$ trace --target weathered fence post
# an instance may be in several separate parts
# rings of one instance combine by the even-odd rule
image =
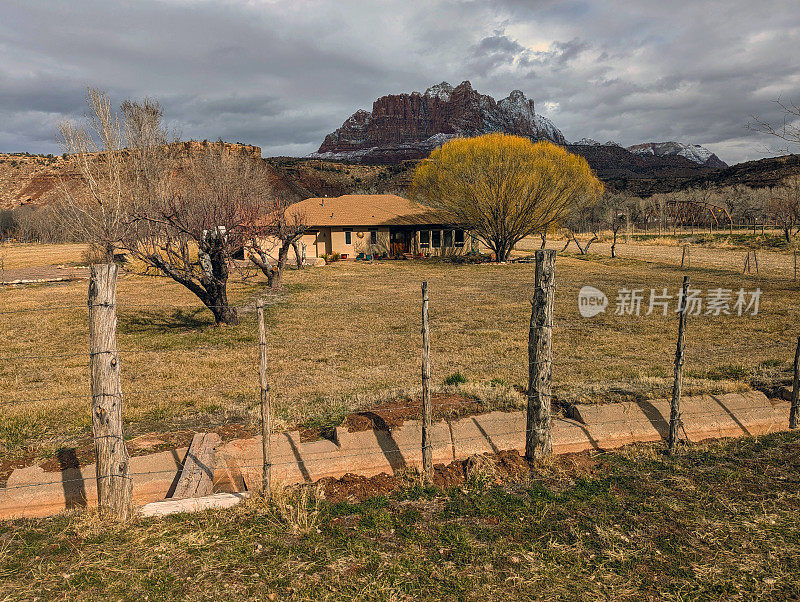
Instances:
[[[99,508],[109,511],[120,521],[127,521],[132,516],[132,483],[129,473],[129,458],[124,439],[122,417],[123,400],[121,382],[121,368],[117,350],[116,283],[118,268],[116,264],[91,265],[88,300],[89,310],[89,340],[92,407],[92,427],[96,459],[96,470]]]
[[[687,243],[683,248],[681,263],[681,269],[690,269],[690,247]]]
[[[789,428],[794,429],[798,427],[798,422],[800,419],[800,402],[798,398],[800,393],[800,337],[798,337],[797,345],[794,362],[792,393],[790,409]]]
[[[551,419],[551,388],[552,336],[555,283],[555,260],[556,254],[554,250],[536,250],[535,255],[535,287],[532,303],[532,310],[530,323],[528,352],[529,368],[525,457],[530,460],[536,459],[552,454]]]
[[[797,250],[794,250],[793,257],[794,255],[794,281],[797,282],[797,278],[798,276],[797,272],[798,268],[797,263],[797,254],[798,254]]]
[[[685,351],[685,325],[687,310],[687,300],[689,281],[689,276],[684,276],[679,308],[679,322],[678,339],[676,349],[674,369],[674,380],[670,410],[670,417],[668,442],[669,454],[674,454],[677,445],[678,435],[678,430],[680,423],[680,400],[682,384],[682,368],[684,363]]]
[[[423,416],[422,425],[422,446],[423,474],[426,485],[431,485],[433,481],[432,450],[431,430],[432,426],[432,412],[430,390],[430,352],[428,306],[428,284],[426,280],[422,285],[422,412]]]
[[[259,374],[262,444],[262,488],[265,499],[269,500],[271,496],[271,418],[270,393],[268,375],[268,366],[266,333],[264,317],[264,302],[260,297],[257,301],[257,316],[259,332]]]

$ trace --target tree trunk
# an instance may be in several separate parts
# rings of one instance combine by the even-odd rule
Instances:
[[[273,289],[277,289],[281,287],[282,276],[289,250],[293,245],[293,241],[288,239],[283,241],[279,249],[277,262],[274,266],[268,255],[259,246],[254,245],[253,251],[249,253],[249,258],[262,272],[267,278],[269,287]],[[296,246],[294,251],[297,252]]]
[[[302,243],[298,238],[292,241],[292,246],[294,250],[296,259],[297,267],[298,269],[302,269],[304,265],[304,260],[303,253],[301,247]]]
[[[268,255],[258,248],[248,254],[252,263],[258,267],[267,278],[269,288],[276,288],[275,283],[275,279],[280,277],[275,268],[270,261]]]
[[[202,270],[201,284],[207,293],[202,300],[213,313],[216,324],[234,325],[239,323],[238,313],[235,308],[230,307],[227,296],[227,282],[229,274],[226,252],[221,245],[213,244],[211,248],[205,251],[200,250],[199,257]]]

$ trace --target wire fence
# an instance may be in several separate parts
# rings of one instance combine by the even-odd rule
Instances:
[[[432,308],[436,308],[437,296],[455,298],[470,309],[457,321],[431,322],[435,340],[443,346],[452,346],[451,354],[472,353],[471,345],[487,345],[506,334],[506,325],[470,327],[470,320],[491,317],[492,302],[499,297],[504,304],[515,307],[521,315],[530,310],[531,282],[510,290],[487,289],[480,291],[465,291],[449,286],[446,279],[432,280]],[[148,387],[122,387],[126,398],[162,396],[167,401],[183,394],[209,397],[231,395],[243,396],[248,407],[256,407],[258,384],[254,365],[251,379],[236,386]],[[188,341],[180,346],[119,348],[117,352],[123,357],[163,355],[179,363],[186,354],[201,354],[213,359],[233,350],[250,352],[254,363],[256,356],[255,340],[237,338],[234,342],[209,345]],[[12,373],[22,365],[35,362],[52,367],[52,360],[87,359],[72,368],[89,368],[89,349],[80,352],[16,353],[0,355],[0,375]],[[389,347],[399,344],[414,351],[420,345],[420,326],[408,320],[390,328],[369,328],[369,343]],[[15,390],[31,390],[17,381],[13,387],[6,386],[0,394],[0,406],[8,407],[69,401],[87,405],[87,413],[92,394],[74,394],[35,396],[15,396]],[[499,368],[519,372],[528,368],[526,350],[519,343],[527,340],[528,324],[522,322],[517,326],[520,334],[505,348],[514,354],[508,357],[484,357],[484,372],[491,373]],[[314,346],[325,351],[327,346],[341,347],[340,337],[348,337],[353,346],[359,344],[360,333],[344,323],[340,331],[304,333],[293,341],[296,346]],[[580,321],[573,318],[550,324],[556,339],[559,332],[572,333],[579,337],[604,336],[619,325],[602,322]],[[165,312],[177,310],[202,311],[211,308],[196,304],[147,304],[127,303],[123,300],[116,308],[119,315],[146,310]],[[24,316],[52,312],[88,311],[87,305],[64,304],[38,307],[0,310],[0,316]],[[788,357],[794,335],[787,330],[780,340],[759,343],[758,351],[784,361]],[[390,449],[336,454],[336,462],[363,456],[385,457],[392,454],[407,454],[408,450]],[[556,285],[556,295],[567,293],[576,298],[586,289],[586,282],[559,280]],[[85,481],[89,477],[8,486],[0,492]],[[329,457],[309,456],[270,463],[275,467],[330,461]],[[473,411],[482,401],[457,399],[447,401],[448,411]],[[396,306],[406,307],[408,315],[418,311],[410,299],[390,300],[383,302],[384,309]],[[668,361],[674,352],[675,343],[671,334],[663,337],[663,349],[658,353]],[[175,469],[128,473],[128,477],[180,473],[183,467],[181,462]],[[491,433],[494,438],[519,437],[523,440],[530,431],[522,428],[507,432]],[[486,434],[434,446],[438,449],[487,439]],[[575,362],[573,357],[556,355],[552,362],[555,370]],[[282,342],[282,332],[271,332],[267,344],[276,349]],[[689,412],[682,415],[687,418],[714,416],[718,412]],[[730,311],[714,315],[699,311],[694,317],[699,319],[730,315]],[[255,310],[255,302],[234,306],[242,312]],[[416,357],[412,355],[408,367],[409,373],[416,372]],[[146,374],[136,374],[136,383],[149,382]],[[267,301],[266,306],[278,309],[283,301]],[[670,318],[678,312],[665,310],[660,318]],[[631,330],[631,337],[636,333],[637,325],[626,325],[623,330]],[[726,356],[742,351],[725,349],[719,355]],[[262,469],[261,464],[237,467],[241,469]],[[704,358],[693,356],[691,345],[689,359],[700,363]],[[628,419],[605,422],[610,425],[629,423]],[[609,311],[609,315],[632,316],[633,312],[615,314]],[[366,303],[365,308],[374,308],[374,303]],[[664,369],[671,370],[671,366],[666,360]],[[744,341],[741,346],[745,350],[750,343]],[[672,290],[678,290],[678,283],[673,283]],[[3,400],[3,393],[13,396]],[[88,374],[85,382],[88,389]]]

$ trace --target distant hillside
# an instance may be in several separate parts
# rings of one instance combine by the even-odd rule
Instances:
[[[786,177],[800,174],[800,155],[794,154],[740,163],[721,170],[710,170],[704,173],[688,177],[684,174],[676,175],[667,175],[656,178],[635,178],[620,176],[611,176],[604,179],[608,185],[617,190],[626,190],[638,196],[649,196],[656,193],[670,192],[700,186],[719,186],[744,185],[757,188],[774,186]]]
[[[694,144],[686,144],[673,141],[657,143],[653,142],[635,145],[628,147],[628,150],[637,155],[650,155],[662,157],[675,156],[683,157],[695,163],[716,169],[723,169],[729,167],[726,163],[722,161],[712,152],[704,147]]]
[[[72,177],[73,171],[71,164],[60,156],[41,156],[18,154],[0,154],[0,209],[7,209],[26,204],[48,204],[56,200],[59,177]]]
[[[648,154],[639,155],[631,153],[628,149],[612,144],[597,145],[579,144],[567,145],[569,151],[583,156],[601,179],[607,181],[618,179],[640,179],[691,178],[710,173],[714,170],[707,166],[696,163],[684,157],[675,155],[663,156]]]
[[[721,170],[714,170],[681,157],[633,156],[624,148],[613,145],[568,145],[571,151],[585,156],[602,180],[611,188],[642,196],[705,185],[725,186],[739,184],[757,187],[772,186],[789,175],[800,174],[800,155],[790,155],[743,163]],[[338,196],[351,193],[404,193],[411,181],[417,160],[388,165],[353,164],[315,159],[284,157],[262,159],[267,164],[270,182],[276,196],[294,201],[314,196]],[[68,160],[58,157],[42,157],[19,155],[0,155],[0,208],[11,208],[25,204],[36,205],[49,204],[60,200],[59,179],[76,186],[78,177]],[[260,148],[251,146],[230,145],[232,150],[255,158],[260,156]]]
[[[71,188],[79,185],[81,178],[74,166],[69,155],[51,156],[20,154],[0,154],[0,209],[9,209],[23,205],[46,205],[58,202],[61,197],[62,185]],[[202,141],[187,141],[175,144],[185,154],[196,152],[205,147],[223,145],[225,152],[238,154],[255,159],[261,159],[261,150],[258,146]],[[280,184],[281,177],[274,180],[276,185]]]

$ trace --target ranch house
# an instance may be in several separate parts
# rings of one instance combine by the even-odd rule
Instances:
[[[337,252],[342,259],[352,259],[369,255],[395,257],[427,256],[463,253],[479,249],[479,243],[463,230],[447,225],[434,210],[393,194],[375,195],[348,195],[332,198],[310,198],[292,205],[290,211],[302,216],[309,230],[302,239],[308,257],[319,257]]]

